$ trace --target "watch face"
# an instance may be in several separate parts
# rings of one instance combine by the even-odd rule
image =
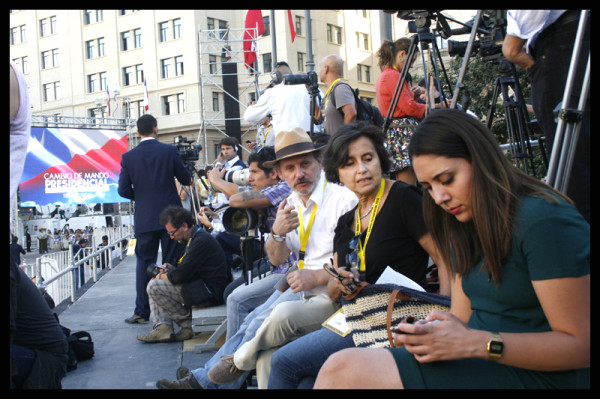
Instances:
[[[492,341],[490,344],[490,352],[497,354],[498,354],[502,353],[503,349],[503,343],[498,341]]]

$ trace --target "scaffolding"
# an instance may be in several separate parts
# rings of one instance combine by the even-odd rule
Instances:
[[[232,120],[240,120],[240,138],[243,139],[255,126],[244,121],[242,117],[247,105],[239,101],[244,95],[252,92],[259,93],[258,79],[260,74],[259,70],[247,69],[245,65],[244,52],[244,34],[247,29],[227,29],[205,30],[199,29],[198,39],[199,47],[199,67],[201,91],[201,126],[197,142],[204,147],[204,163],[208,164],[207,154],[208,138],[208,131],[217,132],[226,137],[225,122]],[[240,117],[234,119],[225,117],[225,108],[219,106],[218,110],[208,109],[207,101],[212,102],[214,92],[223,96],[223,100],[227,97],[234,100],[240,106]],[[232,75],[225,72],[223,66],[226,62],[236,64],[237,71],[236,75],[238,80],[238,97],[226,90],[223,83],[223,77]],[[257,42],[254,39],[254,45],[258,55]],[[241,146],[244,150],[248,151],[245,147]]]

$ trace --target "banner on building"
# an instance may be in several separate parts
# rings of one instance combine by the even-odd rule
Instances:
[[[126,130],[79,129],[63,128],[32,128],[30,141],[20,184],[20,203],[22,207],[60,203],[65,204],[105,203],[126,202],[130,201],[119,196],[117,191],[121,157],[128,149]]]

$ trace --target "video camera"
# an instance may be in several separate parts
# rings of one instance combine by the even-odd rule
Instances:
[[[184,163],[197,161],[199,158],[199,153],[202,149],[202,146],[198,144],[195,144],[186,138],[182,136],[175,137],[174,142],[179,152]]]
[[[505,36],[506,20],[503,16],[502,10],[496,10],[496,17],[490,17],[482,14],[482,19],[478,31],[478,40],[474,40],[470,57],[473,57],[480,53],[482,61],[493,61],[503,56],[502,47]],[[468,44],[466,41],[460,41],[448,40],[448,54],[453,57],[456,56],[464,57]],[[465,34],[470,33],[471,29],[475,22],[473,18],[465,24],[465,28],[452,33],[455,34]]]

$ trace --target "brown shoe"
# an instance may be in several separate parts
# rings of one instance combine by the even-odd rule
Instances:
[[[220,362],[216,364],[208,371],[207,376],[212,383],[219,384],[227,384],[235,381],[243,375],[247,371],[238,369],[235,365],[233,359],[233,355],[226,355],[221,357]]]
[[[186,377],[172,381],[164,379],[157,381],[156,385],[158,389],[203,389],[196,379],[190,372]]]
[[[173,327],[169,325],[165,324],[160,324],[153,329],[150,333],[136,336],[138,340],[148,343],[159,343],[174,342]]]
[[[144,324],[148,322],[148,319],[146,319],[138,315],[135,314],[130,317],[126,319],[125,320],[126,323],[133,324],[139,323],[140,324]]]
[[[190,327],[180,329],[174,336],[176,341],[183,341],[194,338],[194,332],[192,328]]]

